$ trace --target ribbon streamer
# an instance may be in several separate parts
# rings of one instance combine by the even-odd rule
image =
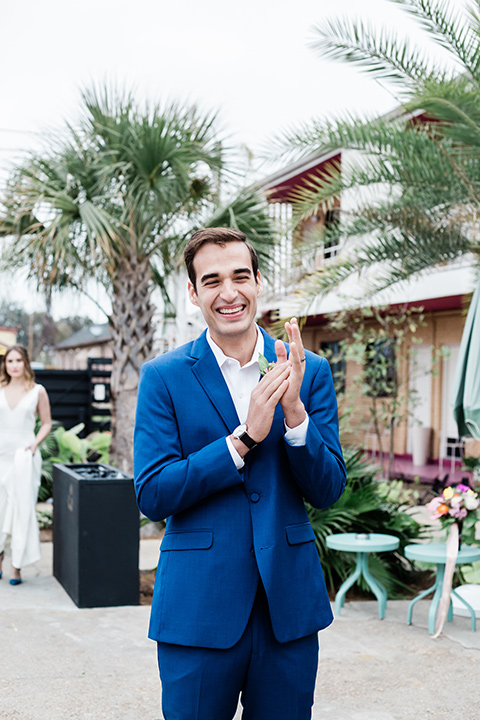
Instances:
[[[451,599],[451,594],[453,578],[458,554],[459,532],[457,523],[453,523],[450,527],[447,539],[446,548],[446,563],[442,591],[436,621],[435,633],[432,637],[434,639],[438,638],[442,631],[447,617]]]

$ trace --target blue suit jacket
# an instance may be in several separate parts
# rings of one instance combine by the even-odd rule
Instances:
[[[337,405],[328,362],[308,351],[301,395],[310,419],[305,446],[291,448],[284,438],[284,416],[279,403],[268,438],[247,454],[244,469],[237,471],[225,440],[240,422],[222,373],[203,333],[197,340],[146,363],[142,369],[138,396],[134,446],[135,487],[140,510],[153,521],[168,520],[162,545],[152,605],[149,636],[158,641],[191,646],[225,648],[233,646],[241,637],[250,615],[260,575],[267,594],[273,630],[278,641],[285,642],[311,634],[331,623],[333,617],[312,532],[302,498],[318,508],[334,504],[344,489],[346,473],[338,437]],[[264,332],[266,359],[275,361],[274,340]]]

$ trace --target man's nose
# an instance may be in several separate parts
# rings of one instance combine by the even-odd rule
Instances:
[[[234,283],[230,281],[223,282],[221,295],[224,300],[228,302],[232,302],[237,296],[237,292]]]

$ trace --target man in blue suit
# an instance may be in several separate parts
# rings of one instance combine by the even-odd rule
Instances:
[[[333,617],[303,498],[320,509],[334,504],[344,489],[346,472],[338,437],[337,407],[331,374],[326,360],[304,349],[296,320],[286,323],[289,345],[274,340],[256,325],[257,300],[262,288],[256,254],[242,232],[217,227],[196,232],[185,249],[190,301],[200,308],[209,328],[197,340],[146,363],[142,368],[137,405],[134,451],[135,481],[139,509],[154,522],[167,518],[153,597],[149,635],[157,644],[165,720],[232,720],[241,695],[244,720],[308,720],[311,716],[318,656],[317,632],[331,623]],[[274,365],[260,380],[259,357],[261,353]]]

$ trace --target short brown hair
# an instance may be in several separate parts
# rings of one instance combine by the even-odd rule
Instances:
[[[13,351],[19,352],[24,362],[25,373],[25,377],[27,385],[32,386],[35,384],[35,375],[31,366],[27,348],[19,343],[8,348],[3,357],[3,361],[0,368],[0,386],[4,386],[9,384],[11,379],[10,375],[6,372],[6,360],[9,354]]]
[[[226,243],[231,242],[244,242],[249,251],[255,280],[257,283],[258,263],[258,259],[257,254],[253,246],[248,242],[245,234],[237,229],[219,227],[201,229],[195,232],[185,247],[184,256],[188,276],[196,293],[196,274],[193,264],[195,255],[203,245],[210,243],[225,247]]]

